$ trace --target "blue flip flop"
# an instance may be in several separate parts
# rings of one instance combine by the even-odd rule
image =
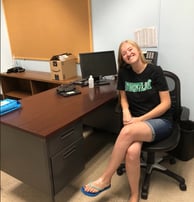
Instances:
[[[96,192],[89,192],[85,191],[85,189],[82,185],[81,190],[81,192],[86,195],[90,197],[94,197],[106,190],[110,188],[112,186],[110,185],[109,185],[106,187],[102,189],[98,187],[94,186],[90,183],[89,182],[89,186],[92,188],[96,189],[98,191]]]

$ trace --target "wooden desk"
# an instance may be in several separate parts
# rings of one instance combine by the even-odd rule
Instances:
[[[9,114],[5,115],[1,117],[1,169],[16,178],[39,189],[49,195],[53,202],[55,197],[55,195],[74,177],[84,169],[83,143],[82,128],[82,121],[85,116],[105,104],[109,102],[117,96],[116,89],[116,83],[112,81],[111,85],[100,86],[90,90],[88,87],[80,88],[82,93],[78,95],[70,97],[63,97],[57,94],[56,93],[56,89],[51,89],[47,91],[25,98],[21,100],[22,108]]]

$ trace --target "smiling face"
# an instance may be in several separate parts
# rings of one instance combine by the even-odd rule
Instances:
[[[121,55],[123,59],[127,64],[131,64],[131,65],[135,63],[139,60],[140,56],[140,53],[138,49],[133,45],[128,42],[124,42],[122,45],[120,51],[121,49]]]
[[[127,64],[134,65],[139,63],[146,64],[147,64],[147,62],[144,57],[139,46],[138,46],[136,42],[129,40],[125,40],[127,41],[122,42],[119,47],[118,60],[119,67],[122,67],[125,63]]]

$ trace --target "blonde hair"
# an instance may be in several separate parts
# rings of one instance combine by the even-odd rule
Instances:
[[[124,66],[126,64],[124,60],[123,59],[121,52],[121,48],[124,43],[128,43],[137,49],[140,54],[140,58],[141,60],[144,64],[148,63],[143,54],[139,46],[135,41],[130,40],[126,40],[122,42],[121,43],[119,47],[118,56],[118,67],[120,68]]]

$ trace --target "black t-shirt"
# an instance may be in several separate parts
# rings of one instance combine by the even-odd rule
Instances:
[[[168,90],[168,86],[161,67],[150,64],[147,64],[147,65],[143,72],[139,74],[135,73],[130,66],[131,65],[128,65],[119,69],[117,89],[119,90],[123,90],[126,92],[127,98],[128,101],[131,114],[136,117],[140,116],[148,112],[158,105],[160,102],[159,91],[164,91]],[[159,117],[162,118],[171,119],[171,114],[168,110],[166,113]]]

